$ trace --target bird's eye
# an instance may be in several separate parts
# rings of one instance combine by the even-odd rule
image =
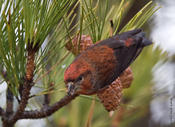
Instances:
[[[84,79],[83,76],[79,76],[77,80],[78,81],[82,81]]]

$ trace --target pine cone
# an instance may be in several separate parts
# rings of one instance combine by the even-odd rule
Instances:
[[[70,51],[75,55],[77,55],[83,51],[85,50],[92,45],[93,45],[93,43],[91,37],[88,35],[81,35],[81,40],[79,45],[79,40],[80,36],[76,35],[78,36],[76,36],[72,39],[72,43],[68,43],[66,44],[66,48]]]
[[[110,112],[111,111],[112,111],[116,110],[119,105],[121,101],[122,91],[122,87],[121,83],[119,79],[116,79],[116,80],[112,82],[113,83],[106,88],[103,88],[103,89],[97,92],[97,96],[98,96],[101,102],[104,106],[106,110]]]
[[[126,89],[124,88],[129,88],[133,80],[133,75],[132,71],[130,67],[129,67],[120,75],[120,78],[119,76],[122,86],[122,88]]]

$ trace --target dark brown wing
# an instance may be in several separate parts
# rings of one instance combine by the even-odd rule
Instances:
[[[124,40],[125,46],[123,46],[119,48],[112,47],[110,47],[114,49],[115,53],[115,55],[119,64],[116,69],[116,74],[119,75],[134,61],[141,52],[144,47],[149,45],[153,43],[152,42],[145,38],[145,33],[140,29],[136,29],[138,30],[135,30],[123,33],[119,35],[116,35],[116,37],[120,40]]]
[[[105,46],[103,45],[110,47],[108,48],[112,48],[114,52],[114,56],[116,57],[116,63],[117,63],[114,69],[113,68],[113,73],[103,80],[104,79],[100,79],[100,80],[96,86],[101,87],[101,88],[105,86],[109,85],[118,77],[119,77],[122,72],[134,61],[141,52],[144,47],[149,45],[153,43],[152,42],[145,38],[145,33],[140,29],[135,30],[126,32],[125,32],[119,35],[116,35],[110,38],[103,41],[96,45],[94,46]]]

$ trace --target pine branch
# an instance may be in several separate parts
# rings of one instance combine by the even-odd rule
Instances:
[[[60,100],[54,104],[50,106],[44,107],[43,107],[39,110],[28,111],[24,111],[23,114],[18,118],[21,119],[38,119],[42,118],[47,117],[54,113],[61,108],[69,103],[79,95],[75,95],[71,96],[67,95],[65,96]]]
[[[38,48],[37,44],[34,48],[32,44],[28,44],[28,48],[27,49],[28,53],[27,60],[26,71],[26,75],[24,81],[23,87],[21,100],[17,110],[15,114],[13,115],[12,116],[9,120],[10,122],[15,123],[18,119],[20,116],[24,111],[27,105],[30,93],[31,87],[32,89],[33,79],[33,75],[35,68],[35,62],[34,64],[35,56],[36,51],[37,53]]]

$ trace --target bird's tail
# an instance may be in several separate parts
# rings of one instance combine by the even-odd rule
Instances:
[[[135,39],[137,43],[138,42],[141,42],[141,46],[143,46],[144,47],[152,44],[152,42],[148,40],[145,36],[145,33],[141,30],[143,29],[134,29],[136,30],[132,30],[127,32],[122,33],[118,35],[119,39],[124,40],[127,38],[131,38],[130,37]]]
[[[140,32],[135,35],[132,35],[136,37],[134,38],[142,39],[142,42],[141,40],[142,44],[141,42],[142,46],[144,47],[152,44],[152,41],[148,40],[145,36],[145,34],[141,29],[138,30],[141,30]]]
[[[152,42],[148,40],[145,36],[145,34],[141,29],[138,29],[134,30],[122,33],[118,35],[116,35],[116,39],[117,38],[120,40],[124,40],[125,45],[122,48],[122,46],[114,51],[117,53],[115,53],[118,60],[121,65],[118,66],[120,66],[118,72],[120,74],[134,61],[141,52],[144,47],[152,44]],[[128,46],[127,47],[126,43],[128,39],[131,39],[130,45]]]

